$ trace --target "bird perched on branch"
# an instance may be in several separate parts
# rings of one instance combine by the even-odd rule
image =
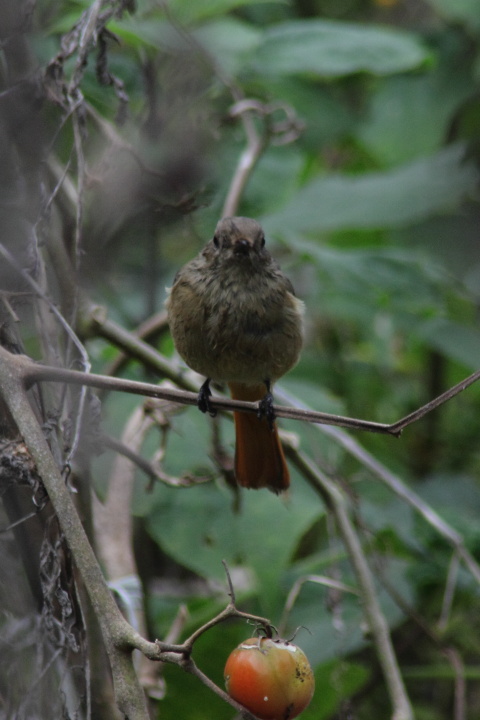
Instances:
[[[227,382],[233,399],[260,402],[259,415],[234,411],[236,437],[235,474],[238,484],[247,488],[267,488],[277,493],[287,489],[290,482],[289,473],[274,420],[271,390],[274,383],[297,363],[301,349],[303,336],[303,303],[295,297],[292,285],[265,247],[265,236],[260,224],[253,219],[242,217],[226,217],[218,223],[213,237],[198,256],[188,263],[177,274],[166,302],[171,332],[176,349],[188,366],[207,378],[199,391],[198,406],[204,412],[210,411],[210,381]]]

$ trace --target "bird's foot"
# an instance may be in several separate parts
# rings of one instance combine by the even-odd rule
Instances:
[[[273,396],[270,390],[270,381],[265,381],[267,391],[265,395],[259,403],[257,415],[260,419],[265,417],[271,430],[273,431],[275,419],[274,404]]]
[[[217,411],[211,405],[210,398],[212,395],[210,388],[210,378],[207,378],[200,388],[197,399],[197,405],[201,412],[208,413],[211,417],[215,417],[217,415]]]

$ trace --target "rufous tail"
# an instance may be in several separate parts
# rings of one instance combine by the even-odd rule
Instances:
[[[276,425],[272,429],[266,417],[258,418],[256,414],[243,412],[234,412],[234,417],[236,437],[235,460],[235,474],[237,483],[242,487],[258,489],[266,487],[277,494],[287,489],[290,484],[290,477]],[[266,393],[265,385],[247,386],[241,383],[229,383],[230,392],[233,399],[253,402],[263,399]]]

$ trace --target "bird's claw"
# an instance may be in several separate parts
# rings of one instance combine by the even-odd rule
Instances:
[[[259,419],[265,417],[272,432],[274,428],[275,417],[273,396],[269,389],[265,395],[259,403],[258,408],[257,415]]]
[[[208,413],[211,417],[215,417],[217,415],[217,411],[211,405],[210,398],[212,395],[210,388],[210,378],[207,378],[200,388],[197,399],[197,405],[202,413]]]

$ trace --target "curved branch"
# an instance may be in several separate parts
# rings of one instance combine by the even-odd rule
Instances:
[[[30,362],[29,368],[25,366],[24,377],[28,383],[47,381],[63,382],[90,386],[98,389],[118,391],[158,398],[193,406],[197,404],[197,392],[184,391],[161,387],[157,385],[107,376],[87,374],[82,372],[40,365]],[[401,420],[388,424],[326,413],[299,408],[275,405],[273,409],[276,417],[355,429],[399,437],[403,429],[449,400],[480,379],[480,370],[473,374],[444,393]],[[234,400],[222,397],[211,397],[211,406],[221,410],[237,410],[258,413],[259,403]],[[169,376],[176,380],[183,379],[183,384],[191,385],[174,365],[156,352],[153,348],[149,348],[149,356],[152,361],[158,358],[159,365],[165,368]]]
[[[420,419],[430,412],[451,399],[480,379],[480,369],[469,376],[423,406],[414,411],[403,418],[390,425],[391,431],[401,433],[404,428]]]
[[[480,566],[465,546],[462,536],[450,525],[427,503],[394,473],[366,449],[353,437],[340,428],[322,425],[318,430],[331,438],[349,454],[356,459],[395,494],[407,503],[453,547],[477,582],[480,583]],[[284,400],[290,401],[290,394],[281,389],[280,394]]]
[[[379,605],[372,575],[355,530],[349,516],[345,498],[338,487],[325,475],[303,454],[289,447],[287,453],[291,460],[324,500],[335,516],[337,524],[355,573],[362,598],[362,604],[383,673],[393,709],[392,720],[414,720],[413,712],[398,665],[389,633],[388,624]]]
[[[255,716],[247,711],[207,677],[195,664],[191,656],[194,644],[201,635],[212,627],[229,618],[235,617],[255,621],[269,628],[270,623],[267,619],[239,611],[232,600],[222,612],[199,628],[182,644],[177,645],[160,641],[153,643],[144,638],[124,619],[104,579],[102,572],[78,515],[68,488],[64,482],[40,426],[30,405],[26,392],[26,383],[32,363],[26,356],[12,355],[0,347],[0,393],[30,452],[61,526],[67,542],[88,594],[101,628],[112,671],[116,701],[123,714],[131,720],[148,720],[148,711],[144,692],[138,680],[132,658],[132,650],[137,649],[152,660],[174,663],[197,677],[220,697],[226,701],[248,720],[256,720]]]
[[[69,491],[63,480],[40,426],[27,398],[22,367],[31,363],[23,356],[10,356],[1,348],[0,359],[0,387],[2,396],[35,463],[41,477],[89,596],[96,615],[100,623],[106,648],[111,665],[117,704],[124,714],[132,720],[146,720],[148,716],[144,693],[138,682],[133,665],[130,650],[132,640],[136,639],[136,633],[123,618],[105,582],[100,568],[77,513]]]

